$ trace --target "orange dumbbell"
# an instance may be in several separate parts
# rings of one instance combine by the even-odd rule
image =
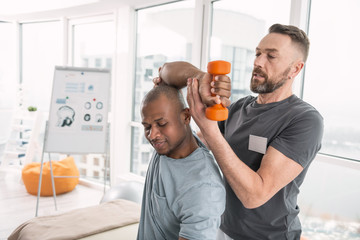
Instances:
[[[218,75],[225,75],[231,72],[231,65],[228,61],[216,60],[218,61],[213,61],[208,63],[207,70],[212,76],[212,81],[215,81],[215,76]],[[206,108],[206,117],[211,120],[218,121],[222,121],[227,119],[228,117],[228,109],[226,108],[221,104],[215,104],[214,106]]]

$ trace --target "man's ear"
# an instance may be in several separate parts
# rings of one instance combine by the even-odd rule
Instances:
[[[185,124],[190,124],[191,118],[190,109],[188,108],[184,108],[186,109],[183,109],[181,113],[182,117],[182,121],[183,120]]]
[[[302,60],[298,60],[292,67],[292,74],[291,72],[290,77],[294,79],[300,72],[304,66],[304,62]]]

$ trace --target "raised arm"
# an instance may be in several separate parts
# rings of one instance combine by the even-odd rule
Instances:
[[[215,77],[215,82],[212,82],[212,77],[209,73],[202,71],[190,63],[181,61],[173,62],[166,63],[161,67],[159,69],[159,77],[154,79],[154,83],[158,84],[162,82],[180,89],[186,86],[188,78],[195,78],[199,80],[199,91],[202,101],[205,105],[210,106],[222,103],[222,105],[226,107],[230,105],[229,97],[231,96],[231,85],[230,78],[225,75],[220,75]],[[214,94],[215,96],[211,95]]]
[[[205,109],[200,100],[196,90],[198,85],[196,80],[190,80],[188,86],[188,97],[187,97],[191,112],[193,118],[199,127],[204,137],[229,184],[238,198],[246,208],[256,208],[264,204],[278,192],[282,188],[299,175],[303,169],[302,166],[284,155],[273,147],[269,147],[263,158],[260,168],[255,172],[250,168],[240,159],[237,156],[222,135],[218,127],[216,122],[207,120],[204,113]]]
[[[198,80],[203,79],[203,78],[206,73],[197,68],[191,64],[187,62],[179,61],[175,62],[173,62],[165,63],[159,70],[159,76],[163,82],[167,84],[175,87],[179,89],[180,89],[186,86],[188,77],[189,78],[197,78]]]

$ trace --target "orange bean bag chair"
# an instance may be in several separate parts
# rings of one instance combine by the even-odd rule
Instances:
[[[41,162],[34,162],[24,166],[22,172],[22,179],[26,188],[27,192],[37,196]],[[73,157],[68,157],[64,159],[59,161],[52,161],[53,175],[56,176],[79,176],[79,172],[75,163]],[[50,162],[43,163],[42,182],[41,187],[40,196],[52,196],[53,194],[51,178],[50,166]],[[54,178],[56,195],[68,192],[73,190],[79,182],[79,178]]]

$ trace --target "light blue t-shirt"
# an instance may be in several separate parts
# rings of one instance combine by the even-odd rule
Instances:
[[[141,215],[137,239],[144,240],[178,239],[180,236],[187,239],[198,240],[215,239],[220,223],[220,217],[224,210],[225,204],[225,191],[222,178],[218,167],[213,157],[202,143],[197,138],[199,146],[195,151],[185,158],[181,159],[173,159],[154,152],[148,168],[143,195]]]

